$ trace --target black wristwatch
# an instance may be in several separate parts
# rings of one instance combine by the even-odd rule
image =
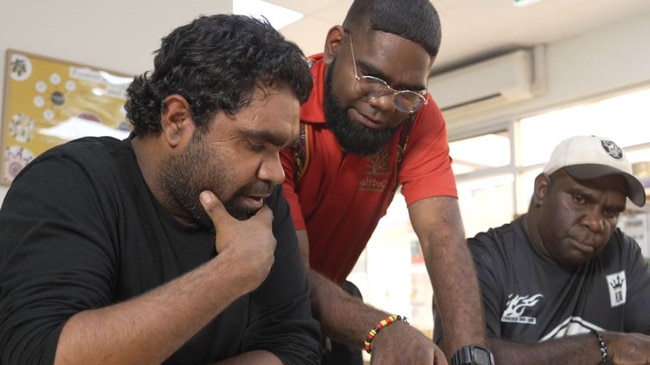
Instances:
[[[494,365],[494,359],[492,353],[487,349],[483,347],[479,346],[472,345],[470,346],[466,346],[458,350],[453,356],[451,361],[451,365]]]

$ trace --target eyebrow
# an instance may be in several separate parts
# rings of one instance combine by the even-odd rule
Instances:
[[[240,128],[240,132],[244,135],[249,138],[260,140],[270,143],[278,147],[283,147],[287,140],[268,131],[264,130],[260,130]],[[296,138],[294,141],[298,139]]]
[[[405,90],[414,91],[418,92],[427,90],[425,89],[427,88],[420,84],[417,85],[413,84],[409,85],[405,84],[394,84],[391,82],[389,77],[382,72],[377,68],[370,64],[364,61],[357,58],[358,68],[364,70],[366,75],[373,76],[381,79],[388,83],[390,87],[399,91]]]
[[[571,194],[576,195],[581,195],[587,202],[591,204],[595,204],[599,201],[596,199],[594,194],[586,192],[586,191],[580,188],[577,187],[572,189],[568,190]],[[605,206],[606,208],[616,210],[621,212],[625,210],[625,205],[611,204],[606,204]]]

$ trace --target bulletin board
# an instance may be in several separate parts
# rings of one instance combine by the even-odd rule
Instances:
[[[126,138],[132,126],[127,122],[124,107],[126,99],[126,89],[133,79],[130,75],[10,49],[6,56],[5,83],[0,147],[2,151],[2,158],[0,166],[0,184],[9,185],[20,171],[37,156],[50,148],[76,138],[87,136],[111,136],[121,139]]]

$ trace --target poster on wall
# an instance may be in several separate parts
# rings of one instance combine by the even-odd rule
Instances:
[[[0,184],[9,185],[20,171],[37,156],[50,148],[74,139],[86,136],[110,136],[121,139],[126,138],[132,126],[126,121],[124,106],[126,99],[126,89],[134,77],[125,74],[10,49],[6,56],[5,82],[1,137],[2,160],[0,166]]]

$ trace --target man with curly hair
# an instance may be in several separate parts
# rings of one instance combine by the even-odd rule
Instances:
[[[318,323],[311,318],[308,282],[298,249],[294,227],[279,185],[285,178],[278,154],[298,136],[300,103],[305,101],[313,85],[303,53],[264,21],[233,15],[202,16],[165,36],[154,60],[154,72],[137,77],[128,89],[127,115],[134,128],[130,137],[122,141],[107,137],[79,139],[49,150],[26,167],[13,182],[0,211],[0,364],[220,364],[319,364],[320,355]]]

